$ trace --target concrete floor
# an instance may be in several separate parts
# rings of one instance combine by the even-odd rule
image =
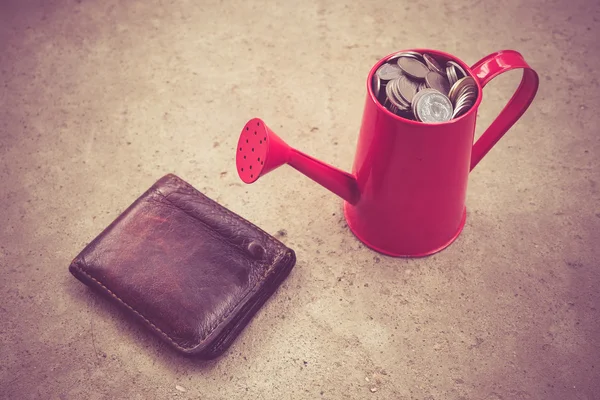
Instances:
[[[0,4],[0,209],[0,399],[486,399],[600,399],[600,138],[598,134],[600,6],[591,0],[479,1],[367,2],[309,0],[301,2],[219,1],[31,1],[9,0]],[[380,255],[361,245],[346,227],[339,199],[290,168],[276,170],[252,186],[243,185],[235,172],[233,153],[239,131],[248,118],[260,116],[293,146],[342,168],[351,168],[365,93],[365,78],[373,63],[390,52],[409,47],[429,47],[451,52],[471,64],[489,53],[506,48],[518,49],[541,75],[540,93],[530,109],[473,172],[469,185],[467,226],[457,241],[445,251],[425,259],[396,259]],[[72,258],[144,190],[169,171],[178,175],[214,199],[269,231],[297,251],[298,262],[291,275],[222,358],[207,363],[180,357],[69,275],[67,268]],[[503,75],[486,87],[477,132],[489,124],[515,89],[521,73]]]

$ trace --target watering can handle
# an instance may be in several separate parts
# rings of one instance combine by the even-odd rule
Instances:
[[[535,97],[539,84],[539,79],[537,74],[526,62],[520,53],[512,50],[503,50],[489,55],[476,63],[471,68],[472,73],[479,81],[482,88],[495,77],[507,71],[519,68],[523,69],[523,76],[520,84],[516,91],[505,107],[473,146],[470,169],[472,170],[510,128],[525,112]]]

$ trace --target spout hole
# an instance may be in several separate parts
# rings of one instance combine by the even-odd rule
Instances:
[[[262,140],[261,141],[260,139],[259,144],[262,144]]]
[[[251,174],[251,178],[253,178],[253,174]]]
[[[246,155],[244,155],[243,158],[246,159]]]
[[[254,148],[252,148],[252,152],[254,152]]]
[[[266,142],[266,138],[267,140],[266,136],[265,136],[263,140]]]
[[[252,165],[251,164],[249,168],[252,169]]]
[[[257,135],[257,133],[258,132],[254,131],[254,134]]]
[[[243,166],[241,169],[242,173],[244,170]]]
[[[258,157],[258,161],[260,161],[260,157]]]
[[[246,143],[248,143],[248,139],[246,139]]]
[[[246,125],[246,131],[250,130],[249,129],[248,125],[247,127]]]
[[[257,126],[260,126],[260,122],[257,122]]]
[[[261,161],[261,165],[264,165],[264,163],[265,162]]]
[[[242,151],[242,147],[241,148],[240,146],[239,151]]]

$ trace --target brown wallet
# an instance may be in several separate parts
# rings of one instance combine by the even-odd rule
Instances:
[[[202,194],[177,176],[169,174],[159,180],[130,206],[82,251],[71,263],[69,270],[77,279],[100,292],[123,307],[129,315],[140,321],[179,352],[210,360],[224,353],[260,308],[286,278],[296,262],[295,252],[256,226]]]

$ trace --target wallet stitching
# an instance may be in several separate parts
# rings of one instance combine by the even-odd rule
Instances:
[[[107,287],[100,281],[84,270],[79,265],[75,264],[74,265],[76,269],[98,284],[112,296],[140,317],[158,332],[169,340],[173,345],[182,350],[191,350],[201,344],[197,344],[191,347],[184,347],[179,344],[168,334],[158,327],[142,314],[122,299]],[[234,309],[241,303],[241,299],[237,304],[221,317],[215,327],[204,334],[199,340],[199,342],[203,341],[214,332],[219,325],[230,316]],[[258,286],[258,284],[263,282],[267,274],[264,274],[262,278],[257,281],[247,292],[244,298]],[[281,251],[267,270],[267,272],[271,271],[276,263],[282,258],[280,257],[285,251]],[[81,260],[85,266],[89,268],[85,259],[81,256]]]

